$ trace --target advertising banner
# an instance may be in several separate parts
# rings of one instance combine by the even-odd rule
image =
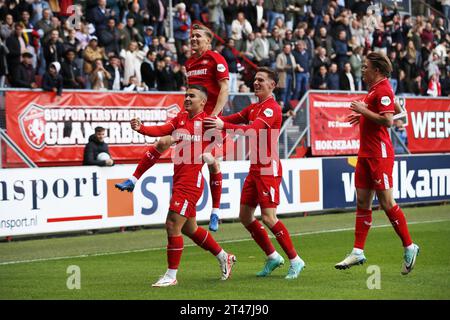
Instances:
[[[417,155],[413,156],[402,156],[396,157],[393,172],[393,185],[394,197],[398,203],[411,203],[441,201],[446,201],[450,200],[450,155]],[[357,157],[344,157],[340,158],[324,158],[322,166],[323,170],[324,202],[324,209],[352,208],[356,206],[356,196],[354,184],[355,178],[355,169],[357,161]]]
[[[147,125],[155,125],[162,124],[176,115],[182,109],[184,96],[182,93],[169,95],[157,94],[151,94],[92,92],[65,92],[60,99],[56,100],[54,93],[26,91],[7,91],[5,101],[7,133],[13,140],[35,163],[39,164],[56,162],[60,165],[65,162],[82,163],[84,148],[97,125],[106,128],[106,138],[104,142],[108,143],[111,155],[114,160],[138,160],[147,149],[146,144],[153,142],[155,138],[145,137],[131,129],[129,120],[134,117],[138,117]],[[9,149],[5,159],[7,164],[21,163],[20,159]]]
[[[406,126],[408,139],[408,144],[407,146],[411,153],[450,152],[450,99],[420,99],[407,97],[404,104],[408,114],[408,126]]]
[[[350,113],[349,108],[352,101],[357,100],[362,100],[365,96],[361,94],[333,94],[331,95],[312,93],[309,98],[310,124],[311,150],[313,155],[346,155],[357,154],[359,147],[359,126],[353,126],[345,120]]]
[[[133,192],[121,192],[115,188],[114,184],[128,178],[134,169],[135,165],[117,165],[113,167],[98,167],[94,166],[38,168],[34,169],[0,169],[0,237],[19,235],[97,229],[127,226],[164,224],[168,210],[173,176],[173,165],[167,163],[157,164],[139,180]],[[283,161],[283,179],[280,189],[280,204],[277,211],[281,214],[322,210],[322,159],[293,159]],[[223,161],[221,165],[223,184],[220,215],[222,219],[239,218],[240,193],[249,169],[249,161]],[[209,221],[211,210],[211,200],[209,186],[207,182],[209,176],[208,169],[204,165],[203,174],[206,179],[203,196],[197,204],[197,221]],[[260,214],[259,208],[256,214]]]

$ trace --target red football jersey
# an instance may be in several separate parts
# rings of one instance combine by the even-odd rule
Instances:
[[[225,79],[229,79],[228,65],[223,56],[216,52],[209,50],[199,57],[192,56],[186,61],[187,79],[187,84],[195,84],[204,86],[207,90],[208,94],[208,98],[204,110],[209,116],[215,108],[220,90],[219,81]]]
[[[394,149],[386,126],[380,125],[362,116],[360,117],[360,147],[358,155],[359,157],[382,158],[394,158]],[[380,114],[388,112],[391,113],[395,113],[394,94],[389,81],[386,77],[372,86],[364,100],[370,111]]]
[[[282,113],[281,108],[272,96],[263,101],[252,104],[247,107],[238,113],[243,120],[243,122],[250,124],[258,118],[262,120],[266,125],[265,131],[258,130],[257,134],[258,136],[257,143],[249,143],[252,148],[250,157],[251,161],[250,172],[253,173],[266,175],[270,174],[276,177],[282,175],[282,168],[278,153],[278,144],[279,134],[282,122]]]
[[[174,187],[176,183],[182,183],[186,188],[191,186],[198,187],[201,185],[203,176],[202,177],[201,170],[203,166],[203,161],[201,156],[205,148],[211,142],[202,140],[203,130],[203,119],[207,116],[204,111],[196,115],[190,119],[187,111],[180,111],[177,116],[168,122],[173,126],[174,130],[172,134],[178,142],[175,148],[175,155],[173,160],[174,164],[174,175],[173,179]],[[183,153],[187,150],[191,151],[187,154]]]

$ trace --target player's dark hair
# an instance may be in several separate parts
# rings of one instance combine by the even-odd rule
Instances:
[[[192,30],[200,30],[204,31],[208,38],[212,40],[213,36],[213,34],[211,30],[207,27],[206,26],[201,24],[196,23],[192,25]]]
[[[208,95],[207,90],[204,86],[196,84],[191,84],[190,86],[189,84],[186,90],[187,91],[189,89],[195,89],[200,91],[204,94],[207,99]]]
[[[379,52],[372,52],[367,55],[367,60],[371,62],[372,66],[374,69],[378,69],[379,73],[388,78],[393,70],[392,65],[388,57],[385,55]]]
[[[96,126],[98,127],[95,127],[95,133],[101,132],[105,131],[105,128],[100,126]]]
[[[275,82],[275,84],[278,84],[278,74],[273,70],[267,67],[259,67],[257,70],[257,72],[262,72],[266,73],[269,77],[269,78]]]

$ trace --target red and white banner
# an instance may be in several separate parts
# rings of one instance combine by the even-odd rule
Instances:
[[[450,99],[420,99],[407,97],[405,106],[408,114],[408,124],[407,128],[408,142],[408,149],[413,153],[448,152],[450,152]]]
[[[361,94],[322,94],[312,93],[309,98],[311,146],[313,155],[353,155],[358,153],[359,145],[359,126],[351,126],[345,119],[350,113],[349,106],[352,101],[364,99],[365,95]],[[408,120],[406,125],[408,141],[407,146],[411,153],[427,153],[450,152],[450,99],[432,99],[408,97],[398,97],[397,101],[407,110]]]
[[[7,91],[5,100],[7,133],[22,150],[38,165],[44,165],[65,162],[73,164],[82,162],[85,145],[96,126],[101,126],[107,129],[105,141],[109,146],[112,158],[117,161],[137,161],[147,149],[147,144],[153,142],[155,138],[145,137],[132,130],[128,120],[134,117],[138,117],[147,125],[155,125],[162,124],[176,115],[182,109],[184,96],[182,93],[169,95],[159,94],[150,94],[91,92],[65,92],[60,100],[56,102],[54,93],[15,91]],[[9,149],[5,160],[9,166],[22,161]]]
[[[332,94],[334,95],[312,93],[309,97],[310,125],[311,148],[313,155],[348,155],[357,154],[359,147],[359,126],[353,126],[345,120],[350,113],[349,108],[352,101],[357,100],[362,100],[365,95],[357,94]]]

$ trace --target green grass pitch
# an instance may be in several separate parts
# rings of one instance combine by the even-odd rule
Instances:
[[[148,229],[132,232],[103,234],[38,240],[18,241],[0,243],[0,299],[220,299],[250,299],[254,300],[299,299],[450,299],[450,205],[404,208],[413,240],[422,248],[416,266],[412,273],[406,276],[400,274],[403,251],[400,241],[383,212],[375,210],[373,225],[368,237],[365,253],[368,260],[366,264],[343,271],[335,270],[333,266],[345,257],[353,246],[354,213],[331,214],[289,218],[281,217],[293,236],[294,243],[307,266],[296,280],[284,280],[288,267],[288,262],[268,278],[257,278],[254,274],[262,268],[264,261],[264,254],[251,239],[247,231],[238,223],[223,223],[214,236],[224,249],[235,254],[238,260],[230,280],[221,282],[218,263],[211,254],[193,245],[191,239],[185,238],[185,246],[178,274],[178,286],[164,288],[150,287],[166,269],[165,231],[161,229]],[[73,264],[80,268],[81,289],[69,290],[66,285],[68,277],[67,268]],[[379,266],[381,289],[368,289],[367,282],[372,273],[368,273],[368,267],[374,265]],[[277,243],[276,248],[286,257]]]

